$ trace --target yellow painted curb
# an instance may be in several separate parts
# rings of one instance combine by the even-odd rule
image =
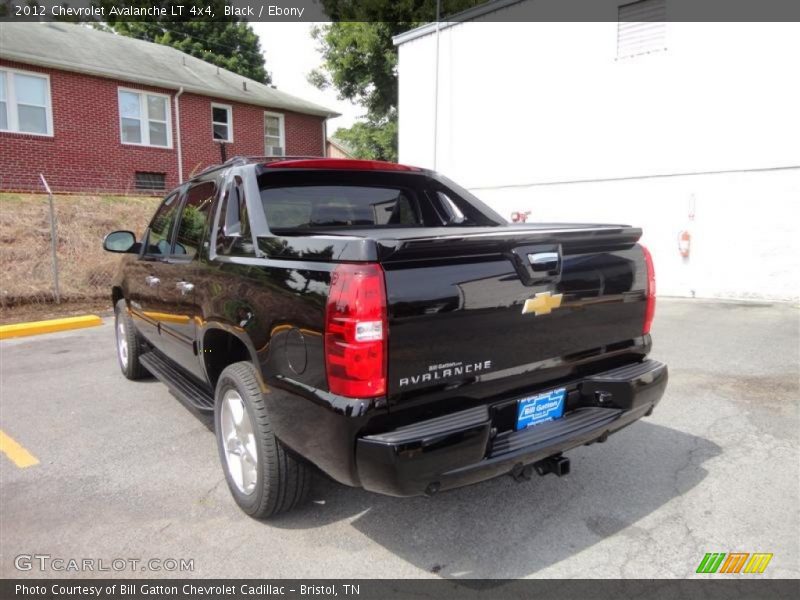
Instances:
[[[96,315],[82,315],[84,316],[70,317],[43,321],[31,322],[7,325],[0,326],[0,340],[4,339],[34,335],[67,330],[97,326],[102,324],[102,319]]]

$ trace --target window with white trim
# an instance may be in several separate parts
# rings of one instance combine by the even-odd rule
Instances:
[[[49,76],[11,69],[2,68],[0,72],[0,130],[13,132],[52,136],[52,109]]]
[[[281,156],[285,155],[285,138],[284,115],[278,113],[264,112],[265,120],[265,156]]]
[[[230,105],[211,103],[212,119],[212,132],[213,140],[217,141],[232,142],[233,138],[232,107]]]
[[[162,94],[148,93],[121,88],[118,89],[121,141],[126,144],[130,144],[163,147],[171,147],[171,117],[169,107],[169,97]]]
[[[633,57],[645,54],[666,50],[666,0],[639,0],[618,6],[617,51],[617,59]]]

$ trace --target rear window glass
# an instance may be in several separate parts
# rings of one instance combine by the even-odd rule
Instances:
[[[332,185],[328,186],[301,186],[266,188],[261,190],[261,199],[270,229],[292,229],[340,227],[380,227],[417,226],[422,224],[416,195],[410,190],[386,187]]]

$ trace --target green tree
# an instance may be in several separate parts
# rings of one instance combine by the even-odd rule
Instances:
[[[318,42],[322,60],[322,67],[311,72],[308,77],[309,81],[321,90],[331,86],[336,89],[340,98],[349,100],[363,107],[367,114],[349,129],[341,128],[334,135],[350,144],[359,158],[397,161],[397,50],[392,41],[392,37],[436,18],[436,0],[397,0],[390,2],[383,0],[320,0],[332,22],[312,29],[312,37]],[[481,3],[486,0],[444,0],[441,4],[441,15],[451,15]]]
[[[397,161],[397,121],[396,112],[393,111],[383,122],[378,122],[367,120],[356,122],[349,128],[338,128],[332,137],[342,140],[347,144],[348,148],[352,148],[356,157],[365,159]]]
[[[141,7],[159,6],[167,8],[167,14],[171,14],[172,6],[182,5],[184,18],[189,15],[190,7],[202,8],[210,5],[215,14],[215,20],[194,19],[183,21],[172,20],[150,21],[130,21],[109,16],[105,23],[95,25],[100,28],[108,28],[120,34],[147,41],[171,46],[198,58],[262,83],[271,83],[271,77],[266,68],[258,37],[247,22],[235,16],[224,17],[224,6],[230,3],[224,0],[127,0],[122,2],[118,0],[101,0],[100,5],[106,7],[106,15],[111,5]]]

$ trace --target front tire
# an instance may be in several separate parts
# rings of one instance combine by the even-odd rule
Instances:
[[[215,430],[220,458],[228,486],[236,502],[243,511],[254,518],[267,518],[290,510],[303,502],[309,491],[311,474],[308,466],[293,457],[274,435],[255,369],[250,362],[237,362],[225,368],[219,377],[215,394]]]
[[[145,367],[141,364],[139,359],[142,352],[142,345],[138,334],[135,329],[133,320],[129,313],[124,299],[120,299],[115,306],[115,324],[116,342],[118,363],[124,376],[131,380],[141,379],[147,375]]]

